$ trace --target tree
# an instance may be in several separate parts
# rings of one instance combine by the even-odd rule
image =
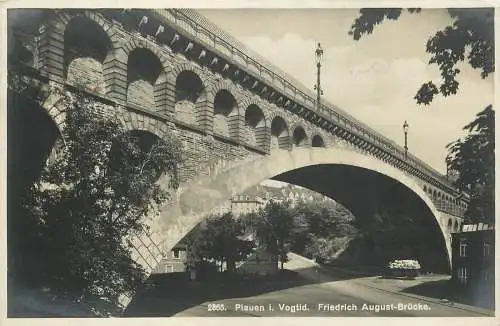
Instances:
[[[23,223],[17,224],[28,229],[18,229],[19,234],[27,234],[18,241],[24,242],[24,254],[32,258],[23,267],[29,276],[36,269],[37,282],[49,287],[54,294],[89,305],[93,312],[99,315],[107,315],[120,312],[119,297],[124,294],[131,295],[138,285],[144,280],[145,272],[131,257],[131,244],[126,240],[132,233],[142,232],[146,227],[141,218],[158,212],[159,206],[169,198],[170,189],[176,189],[179,181],[178,172],[182,157],[179,143],[173,136],[165,139],[151,138],[146,141],[137,134],[124,132],[118,122],[99,115],[100,104],[84,94],[74,94],[60,90],[66,110],[66,125],[62,132],[65,146],[61,147],[57,155],[50,160],[42,172],[40,179],[29,188],[24,201],[26,210]],[[168,175],[169,181],[166,187],[157,182],[161,175]]]
[[[213,220],[209,220],[207,224],[206,233],[212,238],[211,245],[208,251],[208,256],[221,262],[221,270],[225,261],[228,271],[233,272],[236,270],[236,263],[245,259],[253,252],[254,242],[243,238],[244,232],[243,224],[234,218],[231,212],[229,212]]]
[[[494,10],[490,8],[471,8],[467,9],[447,9],[453,20],[452,24],[437,32],[428,39],[425,51],[431,55],[429,64],[436,64],[441,71],[442,83],[438,86],[432,81],[425,82],[420,88],[414,98],[418,104],[429,104],[437,94],[441,93],[445,97],[457,93],[459,84],[456,78],[460,71],[457,67],[460,62],[466,61],[472,68],[481,70],[481,77],[485,78],[494,71]],[[353,36],[354,40],[359,40],[363,34],[372,34],[375,26],[387,19],[396,21],[402,14],[402,8],[376,8],[374,9],[361,9],[359,17],[355,19],[348,34]],[[411,13],[419,13],[421,9],[407,9]]]
[[[281,269],[284,269],[284,264],[288,259],[287,255],[290,249],[294,237],[298,234],[306,227],[304,222],[300,217],[296,215],[294,209],[291,208],[289,202],[279,203],[271,200],[266,206],[258,211],[258,217],[255,221],[254,228],[256,236],[260,244],[265,246],[270,253],[276,255],[281,265]]]
[[[189,254],[187,263],[192,265],[202,261],[215,260],[221,263],[220,267],[222,272],[223,265],[225,261],[229,273],[236,271],[236,263],[245,260],[253,251],[255,245],[253,241],[245,238],[245,229],[242,221],[235,219],[231,212],[218,216],[214,216],[208,217],[206,221],[196,226],[186,237],[185,243],[187,244]]]
[[[495,122],[494,111],[491,105],[490,105],[476,115],[476,119],[463,128],[470,133],[464,138],[456,141],[448,145],[449,153],[446,160],[449,169],[459,172],[455,185],[466,192],[471,194],[471,200],[465,215],[468,222],[485,222],[490,224],[494,224],[495,218],[494,210],[495,190],[494,182],[495,172],[495,134],[494,130]]]

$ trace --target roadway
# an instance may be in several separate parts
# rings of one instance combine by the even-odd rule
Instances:
[[[375,276],[367,277],[352,275],[348,277],[342,272],[319,267],[314,262],[294,254],[290,254],[290,261],[285,264],[286,268],[297,272],[302,277],[310,281],[308,285],[303,285],[247,297],[225,299],[214,301],[205,302],[182,311],[174,315],[180,317],[192,316],[237,317],[263,316],[276,317],[315,316],[321,317],[334,316],[340,317],[383,316],[456,317],[485,317],[492,315],[490,311],[474,307],[442,301],[437,299],[401,292],[404,288],[427,281],[426,279],[408,280],[382,279]],[[435,276],[435,280],[444,276]]]

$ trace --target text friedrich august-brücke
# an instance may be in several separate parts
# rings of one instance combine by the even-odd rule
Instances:
[[[362,304],[338,304],[320,303],[312,305],[313,304],[282,304],[254,305],[238,303],[234,305],[234,311],[247,312],[283,311],[284,312],[294,313],[303,311],[307,312],[313,309],[319,312],[330,312],[353,311],[369,311],[373,312],[390,311],[430,311],[431,309],[430,305],[419,303],[402,303],[380,304],[370,304],[366,303]]]

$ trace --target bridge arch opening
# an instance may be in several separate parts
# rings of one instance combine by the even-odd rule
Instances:
[[[179,73],[176,79],[175,98],[175,112],[177,119],[192,125],[197,123],[201,107],[201,103],[206,97],[205,90],[201,79],[195,72],[188,70],[184,70]]]
[[[293,145],[297,147],[307,146],[308,144],[308,138],[306,133],[303,127],[299,126],[298,126],[294,129],[293,134]]]
[[[256,104],[251,104],[246,108],[245,113],[245,127],[244,131],[245,137],[245,142],[253,146],[258,147],[263,150],[265,150],[266,140],[266,124],[264,115],[262,110]]]
[[[51,154],[54,147],[61,137],[60,129],[48,112],[35,101],[30,99],[22,94],[17,94],[13,92],[8,92],[8,99],[7,122],[8,120],[7,142],[8,180],[12,180],[12,184],[24,188],[32,183],[39,178],[41,172]]]
[[[288,127],[284,119],[278,116],[275,116],[271,123],[271,149],[284,149],[288,150],[290,147],[289,132]]]
[[[237,139],[238,127],[238,109],[236,100],[234,96],[228,90],[222,89],[215,94],[214,105],[214,120],[213,125],[214,133],[220,135],[230,138],[234,138]]]
[[[26,270],[26,262],[30,261],[31,249],[25,254],[21,248],[25,248],[24,237],[18,232],[27,228],[18,226],[33,221],[31,213],[26,211],[24,200],[28,188],[38,181],[56,143],[62,138],[59,127],[47,111],[36,102],[23,94],[15,93],[9,90],[7,94],[7,168],[6,172],[7,188],[7,226],[9,234],[17,236],[9,236],[7,248],[8,252],[8,268],[15,273],[28,273],[28,278],[33,270]]]
[[[361,263],[368,257],[375,263],[384,265],[388,259],[418,259],[424,271],[449,272],[451,251],[446,224],[440,225],[441,215],[417,182],[396,168],[376,159],[346,148],[331,148],[318,150],[314,148],[298,148],[292,151],[277,151],[268,156],[235,166],[211,176],[209,181],[204,178],[185,189],[179,197],[178,203],[162,211],[160,219],[166,234],[164,242],[165,250],[169,250],[178,241],[212,209],[222,204],[235,193],[240,193],[268,179],[285,182],[307,188],[332,198],[354,214],[360,228],[376,235],[377,254],[362,256]],[[401,248],[406,248],[401,252],[391,252],[391,256],[385,254],[384,248]],[[254,174],[242,173],[245,171],[259,171]],[[179,232],[177,238],[173,238],[174,232]],[[383,233],[378,226],[384,226]],[[205,194],[200,201],[200,193]]]
[[[150,109],[155,108],[155,87],[161,74],[164,73],[162,64],[160,60],[151,50],[143,48],[136,48],[130,52],[127,65],[127,102]]]
[[[314,135],[312,139],[311,146],[314,147],[326,147],[325,143],[323,139],[320,135]]]
[[[102,27],[92,20],[84,16],[77,16],[70,21],[67,25],[64,32],[64,69],[67,82],[78,87],[101,94],[106,94],[107,88],[104,77],[104,69],[103,64],[108,54],[112,47],[110,39]]]
[[[368,264],[372,263],[381,266],[394,259],[416,259],[421,263],[423,271],[442,272],[449,272],[449,255],[443,231],[452,232],[452,219],[450,218],[446,229],[442,230],[439,223],[439,219],[420,195],[407,185],[392,177],[366,167],[347,164],[321,164],[302,167],[275,176],[271,179],[298,185],[313,190],[333,199],[352,212],[356,219],[356,225],[366,238],[354,240],[351,248],[347,248],[337,262],[341,263]]]

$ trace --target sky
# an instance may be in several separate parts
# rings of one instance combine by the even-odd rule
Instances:
[[[474,119],[475,115],[494,101],[493,76],[483,79],[478,71],[465,64],[460,66],[461,72],[457,79],[461,84],[457,95],[444,98],[440,95],[428,106],[418,105],[413,98],[422,83],[430,80],[439,81],[440,75],[437,66],[427,64],[430,57],[425,51],[426,40],[437,31],[451,23],[451,19],[445,9],[423,9],[420,14],[403,13],[398,21],[387,21],[375,27],[374,33],[355,42],[348,33],[353,20],[360,15],[357,9],[204,9],[199,12],[232,35],[251,49],[313,90],[316,79],[314,52],[317,42],[321,43],[324,53],[321,71],[321,84],[324,91],[323,97],[351,115],[404,147],[404,135],[402,127],[405,120],[409,123],[408,142],[409,151],[442,173],[446,173],[445,158],[447,154],[446,145],[467,134],[461,128]]]

